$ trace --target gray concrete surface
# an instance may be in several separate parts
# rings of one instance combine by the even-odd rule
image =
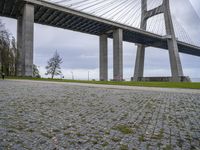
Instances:
[[[113,149],[119,149],[142,150],[150,149],[154,150],[159,149],[194,150],[198,150],[200,146],[200,90],[172,89],[149,88],[117,86],[89,85],[91,84],[43,82],[34,81],[0,80],[0,149],[17,149],[21,150],[26,149],[48,149],[87,150],[104,149],[108,150]]]
[[[179,51],[176,38],[171,15],[170,8],[169,0],[164,0],[163,5],[163,9],[164,13],[165,23],[166,33],[170,38],[167,39],[168,48],[169,52],[170,63],[171,69],[171,73],[174,81],[179,82],[180,82],[180,77],[183,76],[184,76],[183,73],[181,62],[180,58]]]
[[[139,81],[139,78],[142,77],[143,77],[144,69],[145,53],[145,45],[139,44],[138,44],[136,57],[135,61],[135,65],[133,79],[135,81]],[[145,16],[148,14],[147,11],[147,0],[141,0],[141,22],[140,27],[142,30],[146,30],[147,24],[147,20]]]
[[[17,31],[17,38],[20,40],[17,40],[17,44],[19,51],[18,70],[17,69],[18,73],[16,73],[20,76],[33,76],[33,56],[34,30],[34,5],[30,4],[25,4],[23,9],[22,12],[22,17],[20,17],[18,18]]]
[[[145,46],[143,45],[138,45],[137,50],[137,52],[135,62],[134,74],[133,79],[135,81],[139,81],[139,78],[143,77],[144,69],[145,53]]]
[[[107,81],[108,79],[108,36],[105,34],[104,34],[100,36],[99,42],[100,46],[99,45],[100,49],[99,47],[100,53],[100,60],[99,58],[100,63],[99,61],[100,67],[100,78],[99,76],[100,81]]]
[[[114,30],[113,33],[113,80],[118,81],[122,81],[123,79],[123,30],[119,28],[119,29]]]

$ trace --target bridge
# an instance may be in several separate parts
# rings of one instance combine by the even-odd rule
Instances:
[[[179,55],[179,52],[191,55],[200,56],[200,47],[183,41],[180,41],[176,38],[172,21],[170,10],[169,0],[163,0],[162,4],[150,10],[147,10],[147,0],[141,0],[141,21],[140,28],[138,28],[108,19],[91,14],[55,3],[42,0],[0,0],[0,16],[13,18],[18,20],[17,27],[17,45],[19,50],[18,69],[18,76],[32,76],[33,60],[33,51],[34,23],[36,23],[81,32],[99,36],[100,48],[100,80],[108,80],[108,56],[107,52],[108,48],[107,43],[107,38],[113,38],[113,63],[114,67],[113,72],[113,80],[117,80],[119,81],[123,80],[123,49],[122,45],[124,41],[135,43],[138,45],[135,70],[133,80],[138,81],[143,79],[144,61],[145,47],[155,47],[170,51],[169,52],[172,76],[169,80],[179,82],[184,80],[185,78],[183,74],[182,67]],[[160,14],[164,14],[164,17],[166,29],[166,35],[161,35],[146,31],[147,20],[152,17]]]

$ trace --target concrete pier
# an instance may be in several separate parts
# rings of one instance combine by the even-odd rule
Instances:
[[[138,45],[135,64],[134,76],[133,80],[136,81],[138,81],[140,77],[143,77],[144,67],[145,53],[145,46],[143,45]]]
[[[22,50],[22,17],[20,16],[17,21],[17,44],[18,52],[17,67],[17,76],[23,76],[24,74],[24,57],[25,59],[24,52]]]
[[[17,43],[19,54],[18,62],[18,66],[17,75],[20,76],[32,76],[33,74],[33,42],[34,36],[33,38],[34,32],[34,5],[29,4],[25,4],[23,9],[22,14],[18,19],[17,30]]]
[[[108,79],[108,39],[106,34],[100,35],[100,39],[99,37],[100,41],[99,41],[100,43],[100,81],[107,81]]]
[[[134,76],[133,80],[135,81],[139,81],[139,78],[143,77],[144,69],[145,53],[145,45],[139,44],[138,44],[136,57],[135,66],[134,72]],[[144,30],[146,30],[147,23],[147,19],[145,18],[147,10],[147,0],[142,0],[141,3],[141,15],[142,13],[140,28]]]
[[[121,29],[117,29],[113,31],[113,80],[116,81],[122,81],[123,79],[123,30]]]
[[[177,43],[173,26],[170,10],[169,0],[164,0],[164,1],[163,5],[166,7],[163,7],[164,15],[165,20],[166,32],[169,37],[170,38],[167,38],[168,49],[169,51],[170,62],[171,70],[173,81],[180,82],[180,77],[183,76],[183,72],[179,54],[178,47]]]

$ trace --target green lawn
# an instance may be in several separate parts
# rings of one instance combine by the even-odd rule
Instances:
[[[13,79],[30,80],[46,81],[61,82],[67,82],[82,83],[99,84],[116,85],[132,86],[136,86],[153,87],[157,87],[174,88],[181,88],[196,89],[200,89],[200,82],[194,83],[186,83],[168,82],[137,82],[125,81],[121,82],[113,81],[95,81],[77,80],[72,80],[60,79],[56,79],[38,78],[32,78],[24,77],[26,78],[13,77],[9,77],[9,79]]]

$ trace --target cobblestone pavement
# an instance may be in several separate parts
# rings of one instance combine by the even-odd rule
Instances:
[[[25,149],[46,150],[60,150],[64,149],[71,150],[94,150],[92,149],[107,150],[124,150],[128,149],[133,150],[147,150],[169,150],[173,149],[178,150],[199,150],[200,146],[200,93],[182,93],[174,92],[143,90],[135,88],[135,90],[125,90],[97,87],[82,86],[42,82],[14,81],[0,81],[0,150],[9,149],[17,149],[21,150]]]

